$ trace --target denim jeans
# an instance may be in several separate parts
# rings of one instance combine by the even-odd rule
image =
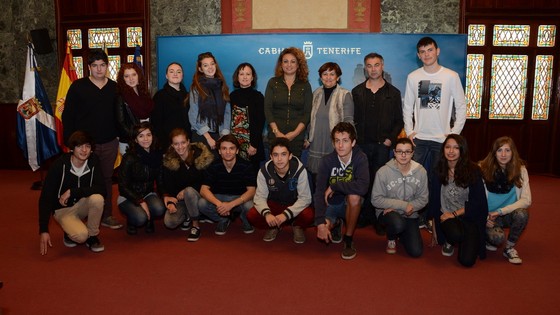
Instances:
[[[395,240],[399,238],[409,256],[414,257],[420,257],[423,252],[423,243],[418,224],[418,218],[406,218],[396,211],[391,211],[390,213],[379,215],[379,220],[386,228],[387,240]]]
[[[390,157],[390,148],[386,146],[382,143],[369,143],[365,144],[358,145],[366,155],[368,159],[370,174],[370,189],[373,184],[373,180],[378,169],[385,165],[389,161]]]
[[[414,139],[415,147],[414,152],[413,159],[420,164],[425,168],[429,179],[431,173],[435,168],[439,159],[440,153],[443,144],[435,141],[427,140],[423,140],[416,138]],[[421,221],[426,221],[426,217],[427,213],[423,208],[419,212]]]
[[[414,139],[415,147],[413,159],[420,164],[425,168],[428,174],[434,169],[437,164],[442,147],[442,143],[436,142],[436,141],[416,139],[418,138]]]
[[[370,224],[377,224],[378,219],[375,215],[375,210],[371,203],[371,192],[375,177],[377,171],[390,160],[390,148],[381,143],[370,143],[358,145],[366,155],[368,159],[370,179],[368,190],[362,208],[360,215],[360,222],[365,225]]]
[[[122,202],[118,204],[119,208],[123,214],[127,217],[127,221],[128,225],[137,227],[142,226],[148,221],[147,215],[141,206],[135,204],[131,201],[126,199]],[[150,193],[144,197],[144,200],[148,206],[150,216],[152,220],[157,217],[164,215],[166,208],[162,200],[154,193]]]
[[[231,215],[227,217],[221,216],[217,211],[217,207],[213,204],[201,197],[198,202],[198,208],[201,214],[205,215],[206,217],[215,222],[219,222],[227,220],[232,220],[233,218]],[[242,204],[231,209],[231,214],[235,213],[239,213],[240,218],[244,225],[250,224],[247,218],[247,214],[249,210],[253,207],[253,201],[249,200]],[[240,197],[240,195],[235,195],[215,194],[214,196],[219,200],[223,202],[228,202],[236,199]]]
[[[514,211],[503,216],[497,217],[494,227],[486,229],[487,241],[493,245],[497,246],[504,242],[505,238],[505,234],[503,228],[510,228],[509,234],[507,239],[510,244],[516,244],[520,236],[524,230],[527,224],[529,215],[527,209],[520,208],[515,210]]]
[[[191,187],[188,187],[183,190],[184,199],[179,201],[176,207],[178,212],[172,213],[168,211],[165,212],[164,223],[167,228],[173,229],[183,223],[188,216],[193,220],[198,220],[199,216],[198,202],[201,197],[198,191]]]
[[[330,221],[331,225],[335,223],[337,218],[341,218],[341,219],[345,220],[346,216],[346,201],[341,202],[343,203],[337,204],[329,204],[326,209],[325,214],[325,218]]]
[[[55,210],[54,216],[55,220],[60,224],[64,232],[74,241],[78,243],[84,243],[89,236],[97,236],[99,233],[99,227],[103,211],[104,197],[99,194],[93,194],[88,197],[84,197],[72,206]],[[84,224],[82,220],[86,218],[88,223]]]

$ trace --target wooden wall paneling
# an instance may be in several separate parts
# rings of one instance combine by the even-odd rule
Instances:
[[[222,33],[226,34],[237,33],[256,33],[279,32],[381,32],[381,0],[369,0],[365,1],[349,0],[344,0],[348,3],[349,9],[358,11],[365,10],[363,2],[369,2],[369,12],[366,14],[348,14],[348,27],[345,29],[283,29],[279,28],[271,29],[253,29],[252,24],[252,13],[251,9],[253,4],[253,0],[221,0],[222,16]],[[305,14],[302,14],[302,18],[305,18]],[[244,14],[235,14],[241,12]]]
[[[533,123],[528,126],[523,145],[526,149],[523,156],[530,162],[529,168],[540,173],[548,173],[549,160],[552,144],[549,137],[541,135],[550,135],[550,125],[546,123],[537,124],[539,123]]]
[[[144,1],[130,0],[82,0],[78,1],[74,0],[57,0],[61,10],[62,17],[101,15],[122,14],[143,13]]]
[[[473,9],[491,9],[496,7],[496,3],[495,5],[496,0],[463,0],[466,2],[466,6],[467,12],[471,11]]]
[[[477,161],[481,159],[486,155],[489,141],[486,137],[486,128],[485,124],[479,119],[478,120],[468,119],[465,125],[461,134],[467,141],[469,148],[470,153],[470,157],[473,161]]]
[[[500,11],[498,14],[502,15],[510,10],[521,12],[525,15],[537,12],[543,13],[547,13],[552,10],[558,12],[560,9],[560,0],[464,0],[466,9],[465,13],[484,12],[488,13],[488,9],[502,9],[507,11]],[[490,12],[496,15],[496,12]]]
[[[552,125],[551,140],[550,142],[552,147],[549,162],[549,170],[554,174],[560,176],[560,108],[560,71],[557,67],[553,77],[556,78],[555,88],[553,91],[551,106],[550,111],[551,118],[553,122]],[[560,62],[560,53],[556,53],[554,56],[556,62]],[[557,42],[560,37],[557,33]]]

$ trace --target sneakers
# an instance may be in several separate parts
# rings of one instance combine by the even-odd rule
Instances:
[[[187,241],[192,242],[198,241],[200,237],[200,228],[198,227],[193,227],[195,226],[191,227],[190,232],[187,238]]]
[[[187,216],[186,218],[180,226],[180,229],[183,231],[188,231],[190,229],[191,223],[191,218]]]
[[[335,222],[334,226],[331,231],[331,238],[333,243],[337,244],[341,242],[342,240],[342,224],[343,226],[342,220],[338,218]]]
[[[301,244],[305,242],[306,240],[305,234],[303,228],[300,226],[294,226],[292,227],[293,233],[293,241],[297,244]]]
[[[419,229],[426,229],[428,228],[428,224],[426,218],[422,215],[421,214],[418,218],[418,225]]]
[[[70,238],[67,233],[64,233],[63,240],[63,242],[66,247],[72,248],[78,245],[77,244],[77,243]]]
[[[153,220],[148,220],[147,224],[146,222],[145,232],[148,234],[153,233],[155,232],[155,228]]]
[[[104,251],[104,245],[102,245],[97,236],[90,236],[85,242],[87,247],[93,252],[100,252]]]
[[[215,222],[211,220],[205,216],[201,215],[200,214],[199,221],[201,223],[207,223],[212,224]]]
[[[266,230],[263,239],[263,241],[268,242],[274,241],[276,237],[280,230],[279,228],[273,228]]]
[[[396,252],[396,240],[388,240],[386,249],[386,253],[391,254],[395,254]]]
[[[447,256],[448,257],[453,255],[454,251],[454,246],[446,242],[445,242],[442,247],[441,252],[443,256]]]
[[[243,223],[243,225],[242,229],[244,234],[250,234],[254,233],[255,229],[254,228],[251,224],[247,222],[248,223]]]
[[[225,235],[229,226],[231,221],[228,219],[226,219],[219,222],[218,223],[215,230],[215,234],[218,235]]]
[[[497,247],[488,242],[486,242],[486,246],[485,244],[486,250],[494,252],[497,251]]]
[[[357,252],[353,245],[353,241],[349,246],[345,241],[344,244],[343,250],[341,254],[342,259],[349,260],[355,258]]]
[[[105,227],[107,227],[111,229],[119,229],[123,227],[123,223],[122,225],[115,217],[111,216],[105,218],[101,221],[101,225]]]
[[[522,263],[522,259],[519,256],[515,248],[511,247],[509,248],[505,248],[503,252],[503,256],[507,258],[510,263],[515,264],[520,264]]]
[[[433,227],[432,222],[431,220],[427,220],[423,215],[420,215],[418,219],[419,229],[426,229],[429,233],[433,233]]]

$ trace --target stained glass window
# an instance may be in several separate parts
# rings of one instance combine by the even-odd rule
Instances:
[[[120,69],[121,63],[121,59],[119,55],[112,55],[108,56],[109,63],[108,70],[108,75],[111,79],[116,81],[119,69]]]
[[[483,86],[483,77],[484,55],[480,54],[468,54],[467,57],[466,82],[467,116],[468,119],[480,119],[481,115],[481,110]]]
[[[486,27],[485,25],[477,24],[471,24],[468,28],[468,45],[471,46],[484,46],[485,42],[485,35]]]
[[[140,27],[128,27],[126,28],[127,36],[127,47],[136,47],[137,43],[141,48],[142,44],[142,28]]]
[[[515,46],[526,47],[529,45],[530,27],[529,25],[494,25],[493,44],[495,46]]]
[[[552,55],[536,55],[534,87],[533,93],[532,116],[532,120],[547,120],[548,118],[550,100],[552,87],[553,57]]]
[[[489,119],[514,119],[518,120],[523,119],[524,113],[524,105],[526,93],[527,77],[527,71],[528,55],[492,55],[492,81],[490,91]]]
[[[71,49],[82,49],[82,34],[81,29],[70,29],[68,30],[67,31],[67,39]]]
[[[120,35],[119,28],[93,28],[88,30],[88,44],[89,48],[104,48],[103,44],[107,48],[116,48],[120,47]]]
[[[127,62],[130,63],[134,62],[134,55],[127,55]],[[140,55],[141,63],[143,66],[143,55]]]
[[[79,79],[83,77],[83,58],[81,57],[73,57],[74,64],[76,69],[76,73]]]
[[[540,25],[538,29],[537,44],[538,47],[554,47],[555,45],[556,27],[555,25]]]

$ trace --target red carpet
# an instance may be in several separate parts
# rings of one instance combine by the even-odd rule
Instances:
[[[193,244],[186,241],[186,232],[165,230],[161,221],[156,221],[156,234],[146,235],[141,229],[136,237],[128,236],[124,230],[113,231],[102,227],[100,238],[106,246],[105,252],[97,254],[91,252],[84,246],[64,248],[61,228],[52,219],[50,227],[53,246],[47,256],[40,256],[37,216],[38,191],[29,190],[31,183],[39,179],[39,174],[28,171],[2,171],[0,175],[0,279],[5,285],[0,291],[0,314],[219,314],[490,314],[559,314],[560,251],[556,248],[560,215],[557,197],[560,190],[560,179],[541,176],[531,176],[533,198],[529,224],[517,247],[524,264],[516,267],[501,256],[501,252],[491,253],[485,261],[480,261],[471,269],[462,268],[454,258],[442,257],[439,247],[429,248],[429,234],[424,231],[425,251],[420,259],[406,257],[401,247],[393,257],[384,253],[385,239],[375,235],[371,227],[358,230],[354,240],[359,254],[354,260],[344,261],[340,258],[341,244],[324,245],[316,241],[313,229],[307,231],[307,243],[300,245],[292,243],[290,229],[284,229],[273,243],[262,242],[263,231],[244,236],[239,222],[235,222],[225,236],[214,236],[213,225],[203,224],[201,240]]]

